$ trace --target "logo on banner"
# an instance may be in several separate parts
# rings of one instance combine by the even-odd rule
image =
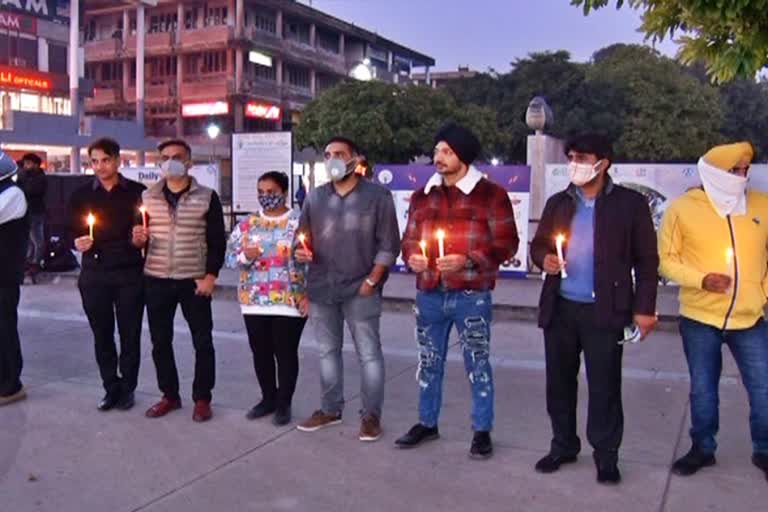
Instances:
[[[36,34],[36,23],[35,19],[8,12],[0,12],[0,28],[12,31],[21,32],[31,34]]]
[[[246,117],[270,120],[279,120],[282,114],[280,106],[252,101],[247,103],[245,113]]]

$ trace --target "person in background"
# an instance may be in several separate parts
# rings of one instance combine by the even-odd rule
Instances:
[[[254,370],[261,389],[261,401],[249,410],[245,417],[252,420],[274,414],[273,423],[279,426],[288,424],[291,420],[291,403],[298,377],[299,367],[298,347],[305,324],[309,305],[305,290],[306,265],[298,265],[293,258],[293,249],[299,221],[299,211],[289,209],[286,202],[290,182],[286,174],[274,171],[263,174],[258,181],[258,195],[261,211],[251,214],[236,226],[229,238],[226,259],[227,266],[240,270],[238,295],[253,357]]]
[[[665,213],[659,235],[661,274],[680,285],[680,332],[690,374],[691,447],[688,453],[673,463],[672,472],[683,477],[715,464],[716,438],[719,428],[719,385],[722,369],[722,345],[728,346],[737,365],[749,398],[750,410],[749,419],[753,450],[752,463],[768,476],[768,333],[764,319],[764,309],[768,292],[768,194],[746,188],[754,151],[749,142],[715,146],[698,161],[698,168],[703,186],[689,191],[671,204]]]
[[[94,175],[93,180],[75,191],[70,198],[70,227],[76,248],[82,255],[82,266],[78,282],[82,303],[93,334],[95,355],[106,394],[96,408],[104,412],[113,409],[130,410],[134,405],[141,355],[140,344],[144,306],[142,244],[133,240],[132,229],[140,221],[141,196],[146,187],[121,175],[119,171],[120,145],[112,139],[103,138],[95,141],[87,148]],[[116,322],[120,338],[119,356],[114,338]],[[94,219],[92,238],[87,220],[90,214]]]
[[[227,242],[222,206],[217,192],[200,184],[188,173],[193,163],[190,145],[183,140],[173,139],[161,143],[158,148],[163,178],[143,193],[143,201],[148,217],[148,228],[139,225],[134,228],[134,242],[139,246],[146,244],[146,260],[144,270],[148,321],[153,347],[152,354],[157,373],[158,385],[163,394],[162,399],[145,412],[148,418],[160,418],[181,407],[178,373],[172,344],[174,332],[174,317],[179,304],[189,327],[195,351],[195,367],[192,398],[194,402],[193,421],[202,422],[212,419],[211,401],[215,378],[215,352],[213,342],[212,296],[220,269],[223,265]]]
[[[46,210],[45,196],[47,191],[47,178],[45,172],[42,168],[42,159],[34,153],[28,153],[23,156],[21,160],[23,168],[19,173],[17,183],[25,193],[28,205],[30,224],[30,241],[27,256],[27,275],[34,285],[37,275],[40,271],[45,252],[45,232]]]
[[[17,164],[4,152],[0,151],[0,245],[3,249],[0,253],[0,406],[4,406],[27,398],[26,392],[21,381],[23,362],[21,346],[18,330],[18,306],[20,298],[20,286],[24,278],[25,259],[29,234],[27,203],[24,193],[12,179],[18,169]]]

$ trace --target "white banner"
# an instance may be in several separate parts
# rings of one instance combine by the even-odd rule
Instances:
[[[234,210],[238,212],[251,212],[259,210],[257,183],[259,178],[267,172],[274,171],[283,172],[290,177],[292,170],[292,134],[288,132],[265,132],[263,133],[245,133],[232,135],[232,180],[233,192],[232,196]]]
[[[217,164],[204,164],[200,165],[195,165],[190,169],[189,174],[194,177],[202,185],[212,189],[220,194],[220,172]],[[127,178],[140,182],[149,187],[160,180],[162,176],[161,171],[159,167],[126,167],[119,170],[121,174]]]
[[[657,228],[669,203],[686,192],[690,188],[701,186],[696,164],[642,164],[626,163],[628,164],[614,164],[609,172],[615,182],[642,193],[647,199]],[[550,164],[546,166],[545,187],[545,193],[547,198],[565,189],[570,184],[566,164]],[[750,187],[768,192],[768,164],[757,164],[750,167]]]

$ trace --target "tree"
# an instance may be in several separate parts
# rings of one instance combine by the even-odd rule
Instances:
[[[504,146],[504,135],[499,133],[495,113],[489,109],[469,104],[460,107],[449,94],[424,87],[411,86],[403,87],[376,81],[372,82],[346,81],[325,92],[307,106],[295,134],[298,146],[321,149],[327,140],[334,136],[343,135],[354,140],[363,148],[368,159],[374,162],[406,163],[417,157],[432,154],[434,136],[441,125],[448,121],[456,121],[474,130],[483,144],[487,158]]]
[[[681,47],[678,57],[685,65],[701,60],[706,63],[708,75],[716,82],[726,82],[738,77],[750,79],[768,64],[768,0],[743,0],[733,1],[711,0],[616,0],[616,7],[620,8],[625,4],[643,12],[642,30],[647,38],[657,41],[668,37],[673,38],[678,31],[684,34],[679,40]],[[610,4],[611,0],[571,0],[571,5],[582,6],[585,14]]]
[[[724,114],[724,119],[721,132],[728,141],[746,140],[751,142],[756,150],[756,160],[765,161],[768,157],[768,83],[748,80],[737,80],[722,87],[720,92],[721,103]]]

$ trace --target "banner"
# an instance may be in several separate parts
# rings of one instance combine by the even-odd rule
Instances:
[[[647,198],[650,207],[655,225],[658,229],[664,212],[669,204],[688,190],[701,185],[696,164],[663,164],[624,163],[612,165],[609,173],[615,182],[641,193]],[[569,183],[567,164],[551,164],[546,166],[545,185],[545,194],[547,198],[565,189]],[[768,164],[757,164],[750,167],[750,187],[768,192]]]
[[[254,212],[259,210],[257,183],[259,178],[264,174],[271,171],[283,172],[290,178],[292,174],[292,134],[288,132],[265,132],[261,133],[240,133],[232,135],[232,199],[235,212]],[[293,192],[291,190],[288,197],[292,197]]]
[[[527,271],[528,253],[528,235],[531,169],[526,166],[488,166],[478,165],[478,169],[485,173],[488,178],[501,186],[507,191],[513,206],[518,234],[521,242],[517,253],[500,268],[502,276],[513,277],[525,276]],[[415,190],[421,189],[435,172],[434,165],[392,165],[382,164],[375,167],[373,180],[391,189],[394,199],[401,236],[405,232],[411,196]],[[397,269],[403,272],[407,270],[400,254],[396,262]]]
[[[217,164],[206,164],[202,165],[195,165],[190,169],[189,174],[194,177],[202,185],[211,188],[220,194],[220,171]],[[161,171],[159,167],[128,167],[119,169],[120,173],[127,178],[140,182],[149,187],[161,179]]]

